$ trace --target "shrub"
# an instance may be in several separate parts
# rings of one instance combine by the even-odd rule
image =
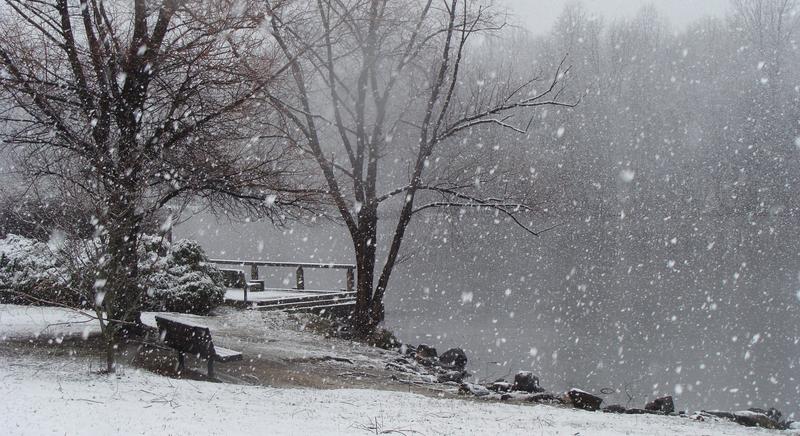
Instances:
[[[86,295],[91,299],[97,271],[96,241],[88,240],[69,241],[59,244],[49,244],[21,236],[11,234],[0,240],[0,303],[11,304],[61,304],[73,307],[80,307],[86,305]],[[205,253],[196,241],[180,240],[171,245],[163,238],[142,234],[139,255],[140,283],[147,292],[144,298],[142,310],[167,311],[200,314],[206,314],[223,302],[224,296],[221,272],[212,264],[208,263]]]
[[[79,293],[70,288],[69,274],[59,261],[57,248],[36,240],[13,234],[10,234],[0,240],[0,303],[29,304],[42,304],[53,303],[74,306],[82,303]]]
[[[204,251],[196,241],[180,240],[173,244],[167,255],[155,262],[149,271],[143,271],[145,278],[145,285],[148,289],[145,306],[146,310],[168,311],[198,314],[206,314],[223,302],[225,289],[222,285],[222,274],[214,265],[209,263]]]

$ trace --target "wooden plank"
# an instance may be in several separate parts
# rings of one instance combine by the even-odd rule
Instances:
[[[209,259],[209,262],[222,265],[239,265],[241,266],[250,265],[272,267],[301,267],[308,268],[331,269],[351,269],[355,268],[355,264],[325,263],[291,262],[280,262],[256,260],[240,260],[218,259]]]
[[[336,299],[354,299],[356,294],[348,293],[343,293],[341,294],[333,294],[304,297],[288,297],[252,301],[250,302],[258,306],[286,304],[301,303],[321,301],[328,301]]]
[[[332,310],[355,306],[355,299],[351,302],[347,302],[334,304],[315,306],[311,306],[294,308],[282,309],[283,311],[288,312],[303,312],[323,310]]]
[[[350,302],[354,303],[356,298],[336,298],[321,300],[292,301],[286,302],[264,303],[256,305],[255,308],[260,309],[274,309],[293,308],[309,306],[317,306],[322,305],[346,303]]]

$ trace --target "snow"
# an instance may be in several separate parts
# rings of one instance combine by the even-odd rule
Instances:
[[[157,434],[168,430],[173,434],[303,434],[353,434],[360,430],[367,434],[371,425],[383,430],[412,430],[427,434],[527,434],[532,430],[545,431],[550,434],[572,434],[586,429],[594,434],[696,434],[713,429],[703,424],[651,417],[613,417],[607,414],[582,412],[545,406],[529,407],[433,399],[417,395],[383,391],[349,390],[326,391],[261,388],[172,380],[136,371],[117,378],[80,374],[80,369],[66,365],[58,367],[61,371],[43,371],[39,368],[19,368],[12,375],[5,369],[0,369],[0,392],[5,398],[17,391],[16,401],[3,408],[3,416],[10,417],[5,426],[8,434],[43,434],[56,431],[63,434]],[[715,434],[751,434],[746,430],[727,424],[718,424],[713,427]],[[64,370],[77,370],[75,380],[60,380]],[[33,377],[33,370],[39,370],[39,376]],[[56,401],[59,407],[46,407]]]
[[[0,305],[0,340],[11,340],[35,338],[58,339],[69,336],[78,336],[87,337],[91,334],[96,334],[100,332],[100,326],[96,319],[88,312],[81,312],[64,308],[8,305]]]
[[[59,359],[37,362],[4,356],[0,371],[0,398],[15,398],[0,404],[0,416],[5,417],[2,428],[5,435],[82,434],[148,434],[201,435],[205,434],[280,435],[320,434],[335,435],[366,434],[390,430],[428,434],[496,434],[519,435],[540,432],[548,434],[643,435],[703,434],[738,435],[767,433],[725,422],[703,423],[683,419],[636,415],[615,415],[544,406],[520,406],[469,401],[439,399],[401,392],[362,390],[281,389],[168,379],[142,370],[123,368],[122,375],[111,377],[89,373],[84,363],[78,360]]]
[[[14,400],[0,402],[0,433],[7,435],[38,435],[157,434],[188,435],[224,434],[259,435],[305,435],[310,434],[343,435],[401,432],[407,434],[495,434],[518,435],[526,434],[659,435],[688,434],[743,435],[772,434],[765,430],[746,428],[726,421],[700,422],[687,419],[647,415],[616,415],[547,406],[514,405],[491,402],[444,399],[403,392],[356,389],[319,390],[313,389],[289,389],[172,379],[129,366],[120,366],[118,375],[105,377],[89,370],[102,367],[101,358],[75,355],[59,356],[22,355],[0,348],[0,398]],[[62,309],[0,305],[0,330],[5,338],[22,338],[26,335],[65,334],[83,331],[85,315]]]

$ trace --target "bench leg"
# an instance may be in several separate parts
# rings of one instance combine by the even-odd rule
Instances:
[[[207,366],[208,372],[207,370],[208,378],[210,379],[214,379],[215,377],[213,363],[214,363],[213,359],[209,359],[207,362]]]
[[[184,353],[183,353],[179,351],[178,354],[178,370],[180,371],[184,371],[185,369],[185,358]]]

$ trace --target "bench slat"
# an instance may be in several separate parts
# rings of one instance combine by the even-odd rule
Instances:
[[[215,346],[216,355],[214,356],[214,360],[221,362],[225,362],[242,360],[242,353],[237,351],[221,347]]]

